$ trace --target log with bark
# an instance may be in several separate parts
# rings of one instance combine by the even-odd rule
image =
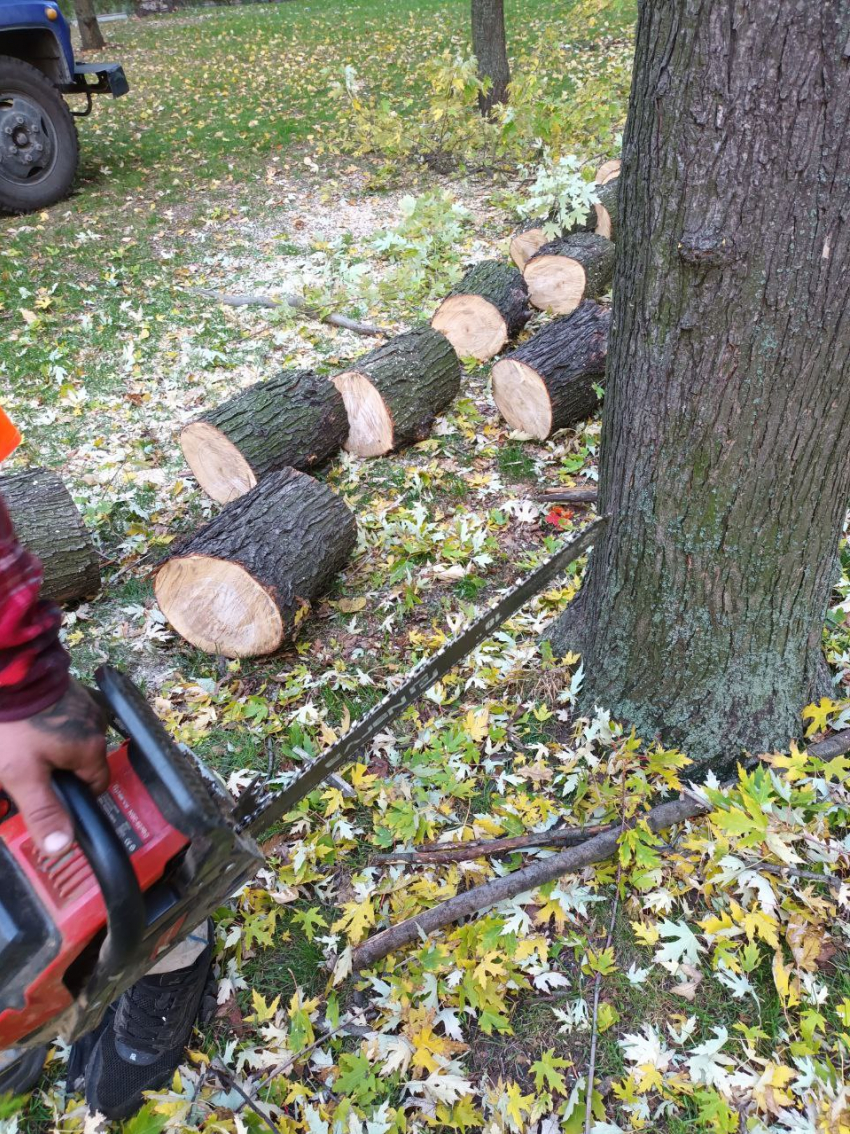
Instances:
[[[603,163],[598,169],[595,176],[596,185],[604,185],[619,176],[621,167],[621,159],[612,159]]]
[[[586,300],[570,315],[552,321],[519,348],[496,363],[492,372],[493,396],[499,411],[512,428],[543,441],[558,430],[575,424],[592,414],[598,405],[597,387],[604,379],[611,312],[592,301]]]
[[[155,580],[155,594],[161,610],[178,633],[201,650],[230,657],[250,657],[273,653],[291,640],[311,603],[329,588],[335,574],[343,567],[355,547],[357,535],[355,518],[343,500],[327,487],[303,472],[287,468],[271,473],[249,492],[229,504],[212,521],[179,546],[159,568]]]
[[[507,342],[519,333],[531,317],[527,286],[519,270],[500,261],[488,260],[473,266],[440,305],[431,321],[431,326],[446,336],[460,357],[470,357],[482,362],[487,361],[500,352]]]
[[[342,396],[329,380],[309,370],[287,370],[265,382],[255,384],[187,425],[181,432],[180,441],[186,459],[201,487],[217,502],[227,503],[253,488],[268,473],[284,467],[308,468],[322,461],[340,448],[348,433],[348,420]]]
[[[349,433],[344,445],[347,451],[359,456],[380,456],[405,445],[426,439],[437,414],[453,400],[460,388],[460,365],[454,348],[443,334],[429,327],[422,327],[396,337],[360,358],[347,370],[331,378],[343,397],[348,415]]]
[[[545,244],[530,258],[525,267],[524,274],[532,304],[538,308],[560,314],[566,314],[574,310],[583,299],[600,296],[611,284],[615,260],[615,250],[612,241],[594,233],[580,233]]]
[[[91,597],[101,588],[98,556],[78,510],[62,480],[48,469],[37,468],[0,477],[0,492],[6,503],[20,543],[41,560],[44,574],[42,596],[63,603]]]

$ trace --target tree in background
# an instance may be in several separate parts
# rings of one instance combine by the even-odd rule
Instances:
[[[620,230],[601,448],[599,510],[612,518],[592,553],[581,597],[552,632],[555,645],[584,644],[586,707],[602,704],[648,739],[658,732],[700,762],[784,747],[799,730],[800,708],[829,689],[821,639],[850,491],[850,151],[846,143],[850,105],[850,2],[811,4],[785,0],[729,5],[716,0],[642,0],[620,186]]]
[[[96,50],[105,46],[105,41],[99,26],[93,0],[73,0],[83,50]]]
[[[477,61],[479,78],[489,80],[488,90],[479,94],[479,105],[482,116],[489,116],[495,104],[508,102],[508,86],[510,82],[510,71],[507,54],[504,14],[504,0],[471,0],[472,44]]]

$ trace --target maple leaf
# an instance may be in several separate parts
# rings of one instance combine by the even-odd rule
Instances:
[[[569,1092],[566,1083],[559,1070],[571,1066],[570,1061],[555,1056],[554,1049],[550,1048],[542,1054],[538,1060],[531,1064],[530,1070],[534,1076],[535,1084],[537,1090],[549,1089],[565,1095]]]
[[[684,961],[695,966],[698,962],[698,954],[705,951],[690,928],[685,922],[674,923],[666,919],[657,926],[660,937],[666,939],[666,943],[657,950],[653,960],[673,973]]]
[[[810,719],[811,723],[805,731],[805,738],[827,729],[829,717],[839,708],[839,704],[823,696],[817,704],[812,703],[806,706],[802,712],[803,719]]]
[[[728,1040],[728,1032],[725,1027],[713,1028],[714,1038],[692,1049],[686,1061],[690,1076],[695,1083],[700,1083],[710,1086],[724,1086],[728,1078],[728,1069],[734,1066],[733,1060],[721,1050]]]

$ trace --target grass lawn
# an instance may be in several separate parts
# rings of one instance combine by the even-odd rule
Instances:
[[[545,555],[586,513],[540,506],[537,486],[594,481],[600,426],[596,418],[541,445],[510,433],[491,402],[487,367],[464,364],[462,393],[424,442],[383,460],[359,461],[341,454],[315,473],[343,496],[357,517],[361,539],[352,561],[282,655],[238,663],[202,654],[173,633],[153,603],[152,571],[174,541],[218,511],[192,480],[177,442],[181,425],[238,390],[286,366],[334,373],[374,343],[284,310],[223,306],[198,291],[306,296],[400,331],[428,316],[467,262],[503,255],[529,175],[513,157],[482,169],[470,160],[438,175],[422,157],[357,152],[355,118],[338,88],[344,77],[412,123],[430,103],[429,60],[467,50],[468,0],[294,2],[182,11],[162,19],[107,23],[105,57],[123,61],[133,92],[81,122],[82,166],[75,196],[38,216],[0,219],[0,399],[23,428],[26,442],[9,466],[47,465],[63,475],[102,551],[104,587],[97,599],[67,611],[64,638],[83,677],[106,658],[133,673],[170,729],[240,787],[273,749],[287,770],[310,758],[469,616]],[[573,721],[569,705],[581,675],[578,655],[557,666],[540,646],[539,633],[578,589],[579,564],[396,722],[348,777],[355,796],[317,790],[268,840],[269,870],[218,918],[220,1006],[179,1076],[126,1134],[184,1131],[368,1134],[439,1130],[550,1134],[583,1130],[594,986],[601,972],[594,1131],[840,1131],[850,1012],[846,959],[847,891],[799,881],[779,846],[807,867],[847,877],[848,769],[803,762],[768,765],[722,810],[664,840],[638,839],[621,858],[618,915],[606,950],[618,873],[614,862],[571,876],[389,958],[360,980],[344,979],[346,952],[371,933],[524,861],[521,856],[449,866],[408,868],[371,862],[372,854],[441,837],[479,838],[620,817],[624,790],[639,804],[678,787],[679,755],[632,743],[604,714]],[[623,0],[506,0],[514,74],[533,77],[552,104],[573,110],[574,150],[590,164],[610,155],[623,120],[633,6]],[[0,1134],[96,1134],[78,1099],[62,1094],[62,1055],[57,1049],[47,1085],[20,1108],[0,1101]],[[834,608],[827,645],[838,670],[850,669],[845,612]],[[754,810],[770,814],[770,846],[748,827]],[[265,1117],[242,1104],[232,1082],[249,1091]],[[222,1080],[208,1069],[214,1054],[229,1068]]]

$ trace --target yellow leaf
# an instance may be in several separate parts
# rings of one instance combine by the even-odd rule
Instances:
[[[343,904],[343,916],[333,923],[332,931],[344,930],[350,941],[356,944],[360,942],[366,934],[367,930],[375,925],[375,913],[370,900],[367,896],[362,902],[351,902]]]
[[[466,715],[464,726],[467,734],[473,742],[478,743],[482,742],[487,738],[489,721],[489,709],[485,707],[478,710],[469,710]]]
[[[779,995],[786,1007],[792,1007],[799,1004],[799,981],[795,978],[794,982],[791,981],[791,966],[786,966],[783,961],[781,952],[777,950],[774,955],[772,965],[772,972],[775,986]]]
[[[838,708],[838,704],[826,697],[822,697],[818,704],[811,703],[802,710],[802,717],[811,719],[811,723],[804,734],[807,738],[818,732],[823,731],[827,726],[830,715]]]
[[[639,941],[650,947],[654,946],[660,938],[660,933],[655,924],[646,924],[641,922],[633,921],[630,923],[635,934]]]
[[[356,613],[363,610],[367,606],[367,601],[365,597],[357,598],[345,598],[341,599],[335,604],[340,611],[344,613]]]

